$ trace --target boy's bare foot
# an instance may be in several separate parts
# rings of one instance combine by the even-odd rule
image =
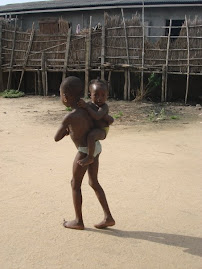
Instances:
[[[77,222],[76,220],[70,221],[65,221],[64,219],[63,226],[66,228],[73,229],[84,230],[84,224],[82,223]]]
[[[94,225],[95,228],[100,229],[106,228],[110,226],[114,226],[115,224],[115,222],[113,218],[109,219],[105,219],[101,222],[98,224]]]
[[[91,157],[87,155],[84,159],[78,161],[77,163],[83,167],[88,165],[94,162],[94,157]]]

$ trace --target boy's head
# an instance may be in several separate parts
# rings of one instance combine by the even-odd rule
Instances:
[[[82,95],[83,91],[83,86],[81,81],[79,78],[72,76],[65,78],[62,82],[60,86],[60,93],[61,99],[64,105],[68,107],[69,106],[78,102]]]
[[[100,107],[101,106],[106,102],[108,95],[108,87],[106,82],[97,78],[99,79],[93,80],[91,81],[89,87],[90,95],[92,102],[96,104],[96,105]]]

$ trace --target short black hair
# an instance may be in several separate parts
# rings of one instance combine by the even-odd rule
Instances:
[[[90,81],[89,86],[89,90],[91,86],[91,85],[95,84],[99,84],[104,86],[108,92],[108,85],[106,81],[105,80],[101,80],[99,77],[96,79],[94,79]]]
[[[83,86],[81,81],[78,77],[72,76],[68,76],[70,77],[65,78],[62,82],[60,86],[60,90],[66,95],[68,95],[68,94],[77,98],[80,98],[82,96],[83,92]]]

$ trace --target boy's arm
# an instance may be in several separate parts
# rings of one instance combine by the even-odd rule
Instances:
[[[66,116],[62,123],[55,135],[54,139],[56,142],[60,141],[63,137],[69,135],[68,127],[67,122],[68,124],[68,119]]]
[[[101,107],[99,107],[98,111],[96,111],[90,107],[91,106],[87,103],[85,103],[85,101],[81,99],[78,103],[79,107],[81,107],[87,110],[87,111],[91,117],[95,120],[99,120],[105,116],[108,112],[108,106],[109,105],[105,104]]]

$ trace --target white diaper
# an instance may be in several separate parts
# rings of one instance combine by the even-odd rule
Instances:
[[[97,155],[101,153],[102,149],[102,147],[99,141],[96,141],[95,146],[95,150],[93,156],[96,157]],[[88,154],[88,147],[80,147],[79,145],[78,150],[78,151],[83,153]]]

